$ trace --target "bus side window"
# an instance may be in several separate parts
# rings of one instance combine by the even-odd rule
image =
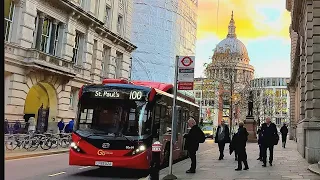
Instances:
[[[152,129],[152,134],[154,138],[158,138],[159,136],[160,120],[160,115],[161,117],[160,110],[160,105],[156,104],[155,108],[154,119],[154,123]]]
[[[180,137],[177,135],[181,134],[178,132],[184,132],[182,130],[182,126],[183,118],[182,109],[180,108],[178,108],[177,113],[178,111],[177,121],[176,136],[178,141],[178,137]]]
[[[166,124],[166,120],[167,112],[166,106],[162,105],[159,107],[161,107],[160,114],[160,131],[159,135],[161,136],[166,133],[167,129],[165,128],[167,128]]]

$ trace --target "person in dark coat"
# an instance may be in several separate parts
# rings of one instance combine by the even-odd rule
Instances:
[[[266,123],[263,123],[261,128],[262,138],[262,147],[263,167],[266,167],[267,151],[268,148],[270,153],[269,158],[269,163],[271,167],[272,165],[273,159],[273,155],[274,145],[277,144],[278,134],[278,132],[275,124],[271,122],[271,118],[269,117],[266,118]]]
[[[199,145],[199,140],[201,137],[202,130],[197,126],[196,121],[192,118],[191,117],[188,121],[188,126],[191,128],[188,134],[185,134],[184,137],[186,140],[185,149],[187,149],[189,156],[191,160],[191,168],[185,172],[188,173],[195,173],[196,171],[196,151],[198,151]]]
[[[262,155],[262,132],[261,134],[262,130],[261,132],[261,127],[259,127],[257,132],[258,136],[258,140],[259,150],[259,157],[260,158],[256,159],[262,161],[263,160]]]
[[[226,143],[230,143],[230,132],[228,126],[224,124],[226,123],[223,121],[222,120],[220,126],[218,126],[215,137],[215,143],[218,143],[219,151],[220,153],[219,160],[222,160],[224,157],[224,151],[225,145]]]
[[[288,130],[288,129],[285,123],[284,123],[280,130],[280,131],[282,138],[282,145],[284,149],[285,147],[287,138]]]
[[[247,161],[246,144],[248,137],[249,134],[244,126],[244,122],[240,122],[238,131],[234,136],[231,143],[232,145],[230,146],[234,149],[238,156],[238,167],[234,170],[238,171],[242,170],[242,161],[244,165],[244,170],[248,170],[249,168]]]

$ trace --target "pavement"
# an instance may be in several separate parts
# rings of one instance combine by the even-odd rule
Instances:
[[[320,176],[312,173],[307,169],[309,165],[300,155],[297,151],[295,142],[289,141],[285,150],[280,145],[275,148],[274,166],[263,168],[261,162],[256,160],[258,155],[258,147],[256,143],[251,143],[247,145],[248,159],[250,169],[247,171],[236,172],[235,169],[237,164],[234,160],[234,155],[229,155],[227,145],[225,151],[225,159],[221,161],[217,160],[219,154],[217,145],[212,140],[208,140],[200,146],[197,157],[198,162],[196,174],[186,174],[185,172],[190,166],[190,160],[188,159],[177,163],[173,165],[173,173],[178,179],[213,180],[255,180],[253,179],[266,180],[272,179],[274,180],[291,179],[300,180],[304,179],[315,180],[320,180]],[[145,173],[131,170],[121,169],[115,169],[91,167],[68,166],[68,153],[62,153],[43,156],[9,160],[5,160],[5,179],[12,180],[45,180],[47,179],[62,180],[66,179],[71,180],[102,179],[106,180],[111,179],[147,179]],[[168,168],[159,171],[162,179],[168,172]]]
[[[5,151],[5,160],[19,159],[24,158],[34,157],[41,156],[56,154],[65,153],[69,151],[69,148],[59,148],[47,150],[43,150],[40,148],[36,149],[38,150],[32,151],[28,151],[24,149],[18,149],[10,151],[8,150]]]
[[[259,150],[257,143],[247,143],[248,164],[250,169],[247,171],[236,171],[233,169],[237,168],[237,163],[234,158],[234,155],[229,155],[227,145],[225,149],[225,159],[220,161],[218,160],[219,152],[216,144],[209,144],[213,147],[208,151],[198,153],[197,158],[197,170],[196,174],[186,174],[185,172],[190,166],[191,161],[189,159],[178,163],[173,166],[173,173],[178,179],[199,180],[292,180],[320,180],[320,176],[309,171],[308,168],[309,164],[307,162],[297,151],[297,144],[293,141],[288,141],[286,148],[282,148],[280,144],[274,148],[274,159],[273,166],[262,167],[262,162],[255,160],[258,158]],[[162,169],[160,176],[161,179],[168,174],[168,169]]]

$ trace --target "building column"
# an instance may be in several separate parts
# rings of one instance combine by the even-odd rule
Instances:
[[[53,23],[52,28],[50,41],[49,52],[50,54],[54,55],[54,49],[56,37],[56,33],[57,27],[59,22],[56,20],[54,20]]]
[[[38,26],[36,37],[36,48],[37,50],[41,50],[41,44],[43,29],[43,27],[45,15],[44,13],[40,13],[39,15]]]
[[[293,87],[289,87],[290,103],[290,111],[287,113],[289,113],[290,121],[289,134],[289,138],[290,140],[294,140],[295,138],[295,125],[296,127],[295,118],[295,89]]]
[[[320,31],[317,29],[320,25],[319,19],[317,15],[320,13],[320,1],[318,0],[316,1],[307,1],[307,9],[308,16],[307,21],[307,33],[308,37],[307,42],[307,53],[306,72],[305,76],[306,82],[305,92],[306,104],[306,117],[303,123],[302,122],[305,134],[305,156],[306,160],[310,163],[317,163],[320,159],[320,143],[319,139],[320,135]]]

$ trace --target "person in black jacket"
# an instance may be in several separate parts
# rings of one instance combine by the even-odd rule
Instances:
[[[266,123],[263,123],[261,128],[262,138],[262,147],[263,167],[266,167],[267,151],[268,148],[270,153],[269,158],[269,162],[270,166],[272,166],[273,158],[273,154],[274,146],[277,142],[276,143],[278,136],[278,132],[275,124],[271,122],[270,116],[266,118]]]
[[[258,136],[258,140],[259,150],[259,157],[260,158],[256,159],[262,161],[263,160],[262,155],[262,136],[261,127],[259,127],[257,132]]]
[[[282,145],[284,149],[285,147],[287,138],[288,130],[288,129],[285,123],[284,123],[280,130],[282,138]]]
[[[199,141],[201,137],[202,130],[197,126],[196,121],[192,118],[191,117],[188,121],[188,126],[191,128],[188,134],[185,134],[184,137],[186,140],[185,149],[187,149],[189,156],[191,160],[191,168],[185,172],[188,173],[195,173],[196,171],[196,151],[198,151],[199,145]]]
[[[220,153],[219,160],[222,160],[224,157],[224,151],[225,145],[226,143],[230,143],[230,133],[229,129],[227,125],[226,126],[224,121],[221,121],[220,127],[219,125],[216,132],[215,141],[215,143],[218,143],[219,151]]]
[[[240,122],[238,132],[234,135],[234,139],[233,139],[232,143],[234,143],[232,146],[234,147],[236,154],[237,152],[238,158],[238,167],[234,170],[238,171],[242,170],[242,161],[244,165],[244,170],[248,170],[249,169],[247,161],[246,145],[247,139],[248,141],[248,136],[249,134],[244,126],[244,123],[242,122]]]

